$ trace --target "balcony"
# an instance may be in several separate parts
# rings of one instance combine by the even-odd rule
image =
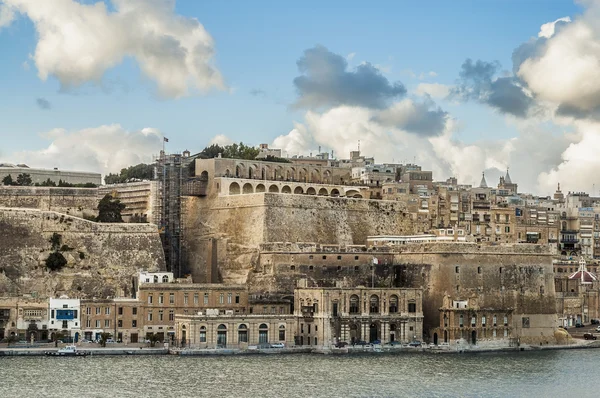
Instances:
[[[473,208],[490,208],[490,201],[487,201],[475,200],[472,202]]]

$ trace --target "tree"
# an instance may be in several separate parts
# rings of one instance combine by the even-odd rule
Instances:
[[[112,336],[110,333],[104,332],[99,334],[100,337],[99,342],[100,343],[102,347],[106,347],[106,343],[108,339],[112,337]]]
[[[15,185],[14,181],[13,180],[11,175],[10,174],[5,177],[4,177],[2,181],[3,185]]]
[[[222,154],[225,152],[225,148],[217,144],[213,144],[211,145],[206,147],[202,150],[198,156],[202,159],[206,159],[215,158],[217,157],[219,153]]]
[[[141,163],[140,164],[126,168],[121,169],[120,174],[115,174],[111,173],[105,176],[105,184],[112,184],[123,183],[134,180],[151,180],[154,176],[154,165]]]
[[[204,148],[198,156],[203,159],[215,158],[220,153],[223,158],[230,158],[250,160],[254,160],[260,152],[258,148],[245,145],[242,141],[239,144],[235,143],[222,147],[217,144],[213,144]]]
[[[45,261],[46,267],[52,271],[58,271],[62,269],[67,263],[67,261],[65,257],[60,252],[56,251],[57,252],[52,252]]]
[[[56,187],[57,185],[56,183],[48,178],[47,180],[39,184],[36,183],[36,186],[49,187]]]
[[[22,186],[31,186],[32,184],[32,180],[30,174],[24,173],[17,175],[17,179],[16,181],[17,185]]]
[[[110,194],[106,194],[99,203],[97,208],[99,212],[98,216],[96,218],[96,222],[115,223],[123,222],[121,211],[125,209],[126,206],[120,202],[120,200],[113,199]]]
[[[151,347],[155,347],[155,344],[161,340],[159,335],[155,333],[154,333],[147,335],[147,339],[150,341]]]

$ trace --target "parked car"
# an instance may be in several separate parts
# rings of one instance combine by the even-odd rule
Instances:
[[[365,346],[369,344],[365,341],[361,341],[363,340],[355,342],[355,345],[358,345]]]
[[[413,341],[409,343],[409,347],[421,347],[421,342],[419,341]]]
[[[285,348],[285,347],[284,343],[273,343],[269,346],[272,348]]]
[[[600,320],[598,319],[591,319],[591,323],[592,325],[596,324],[600,324]]]
[[[336,348],[342,348],[347,346],[348,344],[348,343],[344,341],[339,341],[341,342],[337,342],[335,345]]]
[[[583,336],[585,340],[597,340],[597,338],[594,334],[590,333],[584,333],[584,335]]]
[[[380,340],[376,340],[371,343],[374,345],[380,345],[381,343],[381,341]]]
[[[585,326],[581,323],[577,322],[575,325],[576,328],[580,328]]]
[[[597,326],[596,328],[596,332],[600,332],[600,326]]]
[[[400,346],[401,344],[401,342],[397,341],[394,341],[386,343],[386,345],[391,346]]]

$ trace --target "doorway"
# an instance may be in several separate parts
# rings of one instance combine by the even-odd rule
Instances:
[[[438,345],[438,334],[436,333],[434,333],[433,338],[433,343],[434,345]]]
[[[379,333],[378,326],[376,323],[372,323],[370,326],[370,342],[372,343],[377,340],[379,340]]]
[[[471,336],[471,343],[474,345],[476,345],[477,339],[477,335],[476,331],[472,331]]]

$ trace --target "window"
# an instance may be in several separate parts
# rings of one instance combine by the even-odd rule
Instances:
[[[62,327],[63,329],[67,329],[68,327],[68,321],[64,320],[62,322]]]
[[[301,324],[301,333],[304,333],[304,324]]]
[[[186,292],[184,295],[184,305],[188,305],[188,295]]]
[[[116,325],[120,328],[124,327],[123,326],[123,321],[121,320],[116,321],[118,322],[118,325]]]
[[[379,300],[378,296],[374,295],[372,295],[370,299],[370,313],[379,313]]]
[[[311,332],[311,324],[306,325],[308,326],[308,334],[312,333]]]
[[[224,302],[224,294],[222,293],[220,293],[219,298],[219,304],[223,304]]]
[[[481,274],[482,270],[481,267],[478,267],[477,270],[478,274]]]
[[[95,311],[96,315],[100,315],[101,313],[101,307],[96,307]]]
[[[149,311],[148,314],[148,321],[152,321],[153,319],[153,315],[152,311]]]
[[[495,328],[493,331],[493,337],[495,338],[497,336],[497,332]]]
[[[106,328],[110,328],[110,320],[108,319],[106,319],[104,323],[104,327]]]
[[[277,307],[273,306],[271,308],[271,314],[276,314],[276,308]]]
[[[153,302],[153,298],[152,294],[149,294],[148,297],[148,304],[152,304]]]
[[[137,315],[137,307],[132,307],[132,315]]]
[[[51,318],[54,319],[55,318],[54,311],[55,310],[51,310]]]
[[[291,265],[290,268],[291,271],[295,271],[295,267],[296,269],[295,265]]]
[[[248,335],[247,326],[244,324],[243,324],[238,327],[238,342],[241,343],[247,343],[248,341]]]
[[[174,310],[170,310],[169,313],[169,321],[174,321]]]
[[[460,315],[459,316],[459,327],[463,327],[464,325],[464,318],[462,314]]]
[[[279,328],[279,341],[285,341],[285,326],[281,325]]]
[[[202,343],[206,343],[206,328],[205,326],[201,326],[200,328],[200,332],[199,336],[201,344]]]
[[[175,300],[174,293],[170,293],[169,296],[169,302],[170,304],[174,304],[175,302]]]
[[[476,327],[476,317],[474,314],[471,319],[471,327]]]
[[[495,314],[493,317],[493,325],[494,327],[497,326],[497,317]]]
[[[232,303],[232,293],[228,293],[227,299],[227,303],[230,304]]]
[[[137,326],[137,320],[132,320],[132,328],[136,328]]]
[[[159,321],[163,321],[163,310],[159,310],[158,313],[158,319]]]
[[[312,260],[314,256],[313,255],[309,255],[309,260]]]
[[[341,260],[342,258],[341,254],[340,256],[339,254],[337,257],[337,260]]]
[[[506,316],[504,316],[504,326],[508,326],[508,317]],[[527,322],[529,325],[529,318],[527,318]],[[528,325],[527,327],[529,327]]]
[[[359,258],[359,256],[354,256],[354,260],[358,260]]]
[[[268,326],[264,323],[259,326],[259,343],[267,343],[268,341]]]
[[[359,299],[357,295],[352,295],[350,298],[350,306],[349,313],[351,314],[355,314],[359,313]]]
[[[408,303],[408,312],[411,313],[416,313],[416,303]]]
[[[267,314],[268,312],[268,308],[267,306],[263,306],[263,314]]]
[[[482,317],[482,322],[481,320],[482,324],[482,327],[485,327],[486,325],[486,317],[484,314]]]
[[[91,315],[91,307],[87,307],[86,309],[86,313],[87,315]]]
[[[164,296],[161,292],[161,294],[159,294],[158,303],[160,304],[164,304]]]
[[[505,233],[510,233],[510,226],[506,226],[505,229]]]
[[[91,328],[91,321],[92,320],[88,319],[86,321],[86,326],[87,328]]]
[[[507,337],[508,335],[508,330],[506,329],[504,329],[504,337]]]
[[[240,296],[236,294],[235,301],[236,304],[239,304],[240,302]]]
[[[327,258],[326,254],[325,256],[324,254],[322,257],[323,260],[326,260]]]
[[[455,273],[459,273],[459,266],[455,266]]]
[[[118,307],[118,315],[123,315],[123,307]]]
[[[169,281],[167,274],[166,276],[165,274],[162,278],[162,283],[168,283]]]
[[[105,307],[105,315],[110,315],[110,307]]]
[[[100,328],[100,320],[96,320],[95,322],[95,326],[97,329]]]
[[[194,293],[194,303],[195,305],[199,304],[199,297],[198,293]]]
[[[203,303],[206,304],[210,303],[209,302],[209,295],[208,293],[204,293],[204,299]]]

